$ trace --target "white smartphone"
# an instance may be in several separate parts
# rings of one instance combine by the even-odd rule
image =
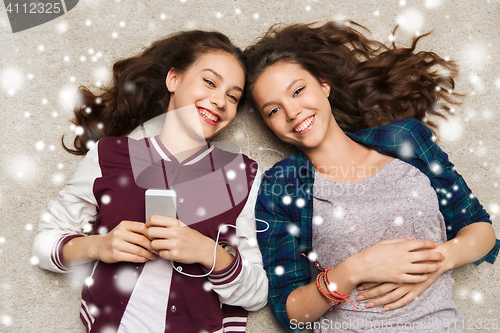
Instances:
[[[176,192],[173,190],[167,190],[149,189],[145,192],[146,220],[150,218],[152,215],[156,215],[168,217],[176,218]]]

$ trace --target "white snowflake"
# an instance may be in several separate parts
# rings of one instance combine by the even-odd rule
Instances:
[[[68,29],[68,23],[65,21],[58,23],[56,27],[57,27],[57,31],[60,33],[65,33]]]
[[[313,223],[316,225],[321,225],[324,221],[324,219],[320,216],[314,216],[313,219]]]
[[[87,277],[84,282],[86,286],[87,285],[89,287],[93,285],[94,283],[94,281],[92,277]]]
[[[25,227],[26,230],[28,231],[32,231],[33,229],[33,225],[31,223],[27,223]]]
[[[254,13],[253,16],[254,19],[257,20],[261,17],[260,16],[259,13]]]
[[[277,266],[275,269],[275,274],[280,276],[284,274],[284,268],[281,266]]]
[[[106,194],[102,196],[101,199],[102,204],[105,204],[106,205],[110,203],[111,201],[111,197],[108,195]]]
[[[298,208],[303,208],[305,205],[305,200],[302,198],[300,198],[296,200],[296,204]]]
[[[486,60],[488,55],[485,46],[477,42],[463,47],[463,52],[462,59],[464,64],[473,70],[478,70],[482,69]]]
[[[433,9],[437,8],[442,5],[442,0],[426,0],[425,3],[425,7],[428,9]]]
[[[414,154],[414,149],[410,143],[409,142],[405,142],[401,147],[399,151],[399,155],[403,158],[409,158],[413,156]]]
[[[105,81],[105,82],[110,79],[111,74],[109,70],[106,68],[102,66],[100,66],[94,70],[94,78],[97,80]]]
[[[300,230],[298,226],[292,223],[288,225],[287,228],[288,233],[289,233],[293,236],[298,236],[300,232]]]
[[[227,175],[228,180],[234,180],[236,177],[236,172],[233,170],[229,170],[226,175]]]
[[[98,234],[100,235],[104,235],[108,233],[108,228],[104,226],[101,226],[98,230]]]
[[[282,200],[283,202],[283,204],[288,205],[292,202],[292,198],[291,197],[287,195],[288,196],[284,196]]]
[[[92,316],[95,317],[99,316],[100,312],[98,308],[98,307],[93,304],[90,304],[88,308],[89,308],[89,311]]]
[[[75,86],[67,86],[60,90],[59,95],[59,102],[62,107],[68,110],[71,110],[73,106],[73,100],[74,100],[77,89]],[[76,96],[76,101],[74,102],[78,103],[81,100],[82,96]]]
[[[7,315],[2,315],[1,318],[2,324],[5,326],[11,326],[13,323],[12,317],[11,317]]]
[[[33,265],[38,265],[40,261],[38,257],[36,256],[32,256],[30,259],[30,263]]]
[[[337,206],[334,210],[333,213],[336,218],[341,219],[345,216],[345,212],[343,208],[341,206]]]
[[[2,71],[1,75],[1,79],[2,87],[6,90],[9,95],[13,96],[22,86],[24,82],[24,75],[21,71],[16,68],[7,68]]]
[[[498,204],[494,203],[490,203],[489,205],[489,209],[488,209],[492,214],[496,215],[500,214],[500,206]]]
[[[93,149],[91,148],[95,145],[95,141],[91,140],[88,140],[86,143],[86,147],[88,150]]]
[[[129,294],[134,289],[138,276],[138,274],[136,270],[131,268],[125,268],[121,270],[115,276],[115,280],[116,286],[120,291],[126,294]]]
[[[196,214],[196,215],[201,217],[205,216],[207,211],[206,210],[204,207],[199,207],[198,209],[197,207]]]
[[[36,141],[35,148],[40,151],[44,149],[45,145],[46,144],[42,141],[38,141],[37,143]]]
[[[404,30],[411,33],[415,33],[422,30],[424,23],[424,17],[422,13],[418,10],[413,8],[409,8],[402,14],[397,17],[397,24]]]
[[[479,303],[483,302],[483,295],[479,292],[478,291],[474,291],[471,296],[474,302]]]
[[[396,226],[400,226],[404,223],[404,219],[401,217],[399,216],[394,219],[394,223]]]
[[[315,261],[318,259],[318,254],[316,252],[312,251],[308,254],[308,258],[309,260],[314,262]]]
[[[329,282],[328,289],[331,292],[335,292],[337,289],[337,285],[333,282]]]
[[[442,169],[441,165],[436,162],[431,162],[429,166],[431,171],[436,174],[440,173],[442,170]]]
[[[213,288],[211,287],[213,287],[211,283],[208,281],[206,281],[203,285],[203,289],[207,292],[208,292],[212,291]]]
[[[76,126],[74,129],[76,135],[82,135],[84,132],[84,128],[81,126]]]

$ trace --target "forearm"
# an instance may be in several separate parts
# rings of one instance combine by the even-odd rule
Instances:
[[[491,224],[486,222],[476,222],[465,227],[460,230],[455,238],[439,245],[435,250],[441,252],[445,255],[445,259],[442,263],[443,268],[447,270],[455,268],[465,264],[473,262],[485,256],[494,246],[496,236],[493,228]]]
[[[219,271],[223,270],[229,266],[232,262],[234,258],[231,254],[226,251],[220,244],[217,244],[215,261],[215,265],[213,271]],[[215,241],[207,237],[206,238],[206,242],[205,249],[207,249],[200,254],[200,258],[199,262],[205,269],[210,270],[214,264],[214,253]]]
[[[212,288],[219,296],[221,302],[228,305],[240,306],[249,311],[256,311],[264,307],[267,302],[268,292],[268,281],[261,262],[253,262],[246,257],[242,257],[245,253],[238,248],[234,247],[234,251],[229,251],[234,254],[234,258],[230,265],[222,270],[216,271],[212,273],[208,276],[208,280],[212,283]]]
[[[290,320],[294,319],[298,322],[310,322],[315,320],[322,316],[327,311],[331,308],[330,302],[322,295],[318,289],[315,281],[307,285],[296,289],[288,296],[286,304],[287,313]],[[358,282],[353,278],[356,274],[349,269],[348,259],[331,269],[328,273],[328,278],[331,284],[336,284],[335,291],[342,295],[348,294],[354,289]],[[323,290],[327,290],[322,280],[319,284]]]
[[[99,259],[98,243],[102,235],[90,235],[92,236],[77,237],[72,239],[63,245],[62,252],[63,259],[67,266],[76,266],[97,260]]]

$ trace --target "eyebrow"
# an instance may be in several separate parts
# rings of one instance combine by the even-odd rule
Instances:
[[[296,79],[294,80],[288,85],[286,89],[287,91],[290,90],[293,85],[299,81],[304,80],[302,79]],[[262,106],[262,110],[263,110],[269,105],[273,104],[274,102],[271,101],[266,103]]]
[[[201,70],[204,71],[208,71],[214,74],[220,81],[224,81],[224,78],[218,73],[212,69],[208,68],[206,69]],[[238,91],[243,92],[243,90],[242,88],[238,86],[235,86],[231,88],[234,89]]]

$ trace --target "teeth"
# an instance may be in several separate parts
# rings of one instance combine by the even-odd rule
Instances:
[[[218,120],[218,118],[212,114],[208,112],[203,109],[198,109],[199,113],[206,118],[214,122],[217,122]]]
[[[293,130],[296,132],[300,132],[304,130],[312,123],[313,119],[312,115],[310,118],[309,118],[305,121],[298,127]]]

